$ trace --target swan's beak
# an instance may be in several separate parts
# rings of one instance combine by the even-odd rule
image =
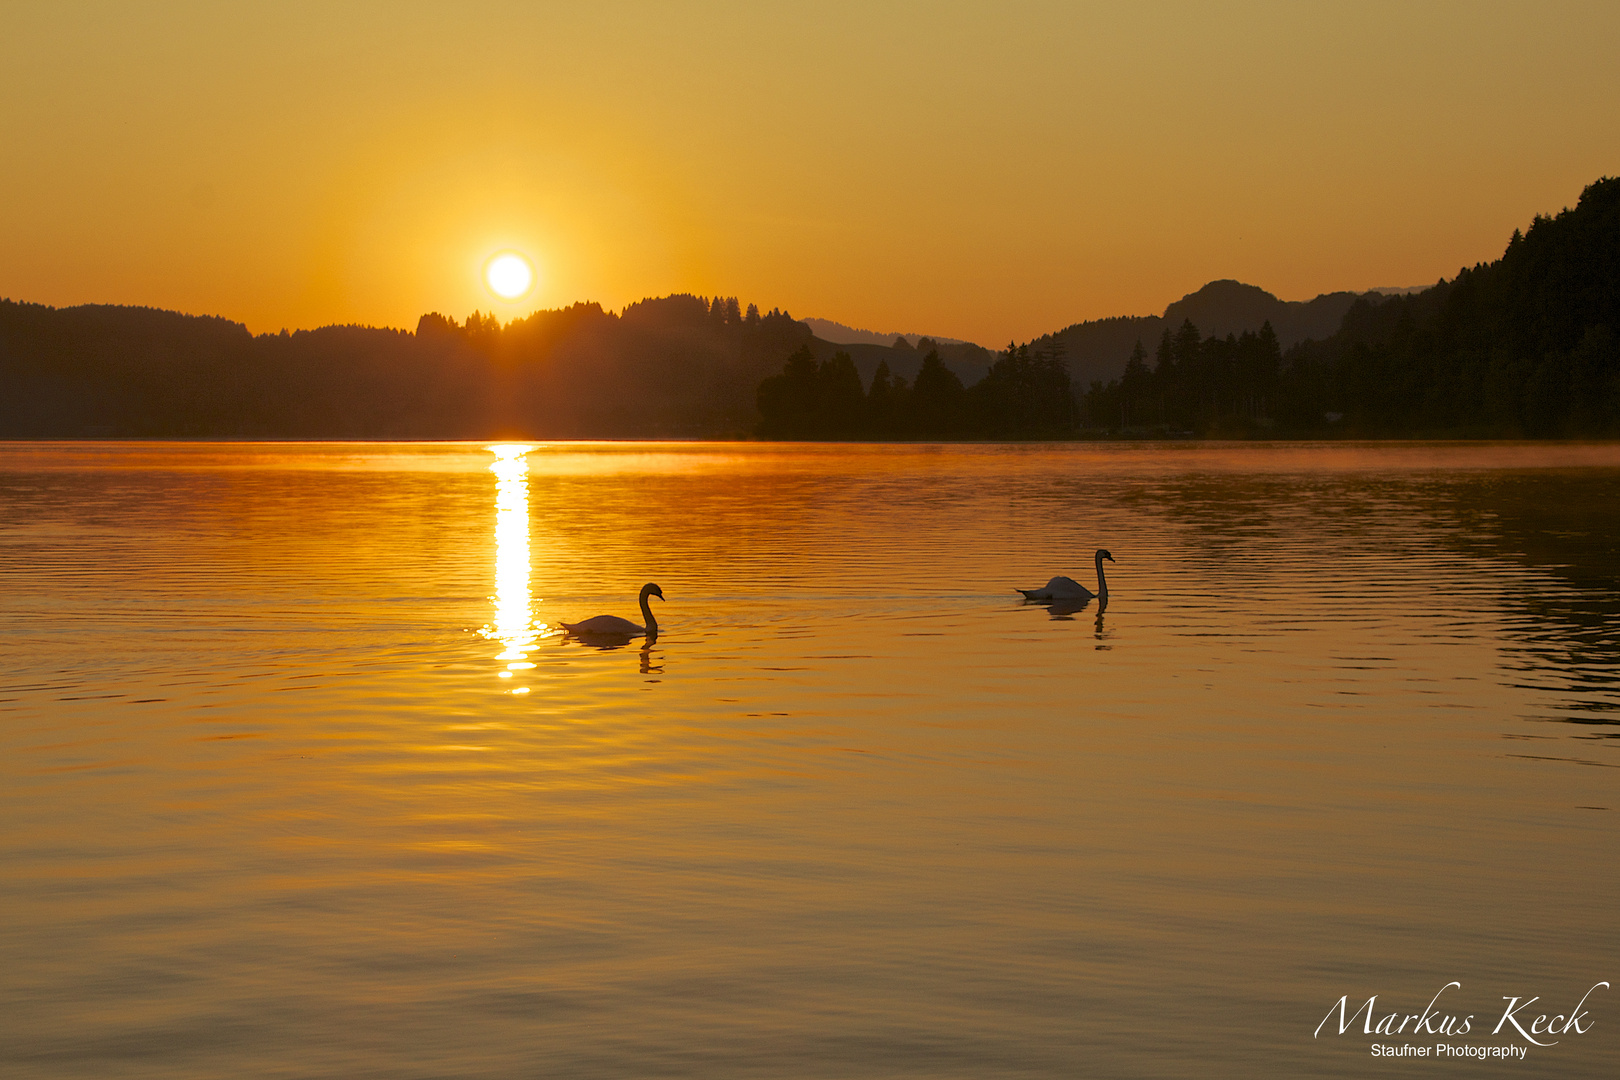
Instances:
[[[1111,554],[1105,554],[1104,557],[1107,561],[1116,561]]]

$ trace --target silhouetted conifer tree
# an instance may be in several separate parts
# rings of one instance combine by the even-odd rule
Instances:
[[[501,333],[501,324],[493,314],[485,315],[475,310],[465,321],[462,330],[469,344],[480,351],[492,355],[499,345]]]
[[[959,377],[944,365],[936,351],[930,351],[924,358],[911,392],[911,420],[914,431],[920,436],[934,438],[951,437],[962,433],[965,427],[966,391]]]
[[[893,376],[886,361],[880,361],[867,394],[867,426],[870,433],[879,438],[889,438],[900,437],[906,433],[905,415],[909,404],[909,389],[904,379]]]
[[[816,437],[819,417],[818,367],[809,345],[805,345],[787,360],[780,375],[768,377],[759,384],[756,404],[761,417],[759,432],[763,437],[781,439],[800,439]]]
[[[1148,425],[1153,421],[1155,412],[1151,389],[1153,374],[1147,366],[1147,354],[1142,342],[1138,339],[1127,361],[1126,368],[1120,381],[1120,425],[1122,429]]]
[[[458,334],[460,328],[454,320],[436,312],[431,312],[420,316],[416,330],[417,337],[446,337]]]
[[[1172,374],[1174,365],[1174,348],[1171,332],[1167,326],[1163,333],[1155,354],[1155,373],[1167,378]]]
[[[831,360],[823,362],[817,374],[817,432],[820,437],[848,439],[861,434],[866,419],[865,396],[859,375],[849,354],[839,351]]]

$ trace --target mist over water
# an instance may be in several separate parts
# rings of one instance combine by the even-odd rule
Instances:
[[[1485,1044],[1505,995],[1539,996],[1561,1012],[1620,968],[1613,900],[1620,877],[1620,449],[1606,444],[815,446],[728,444],[114,444],[0,444],[0,1060],[8,1077],[1359,1076],[1404,1066],[1370,1062],[1367,1037],[1310,1034],[1342,994],[1416,1014],[1445,983]],[[1620,1048],[1620,997],[1597,992],[1593,1030],[1516,1063],[1469,1062],[1469,1073],[1608,1077]],[[646,581],[663,586],[657,642],[591,649],[558,633],[559,620],[636,611]],[[1062,572],[1090,586],[1094,549],[1110,548],[1110,604],[1057,615],[1014,594]]]

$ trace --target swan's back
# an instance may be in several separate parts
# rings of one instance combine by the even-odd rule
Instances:
[[[575,635],[632,635],[645,633],[645,627],[620,617],[609,615],[603,615],[590,618],[576,623],[560,622],[561,626],[568,632]]]
[[[1044,587],[1034,590],[1017,590],[1030,600],[1089,599],[1095,595],[1092,591],[1067,576],[1057,576],[1050,579]]]

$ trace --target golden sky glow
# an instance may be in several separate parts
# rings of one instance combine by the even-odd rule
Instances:
[[[1096,316],[1151,313],[1214,277],[1239,277],[1293,300],[1340,288],[1424,284],[1500,252],[1513,227],[1574,202],[1585,182],[1620,171],[1620,6],[1609,3],[1180,3],[814,4],[36,3],[8,3],[0,59],[0,296],[56,304],[121,302],[224,315],[260,331],[350,322],[412,327],[421,312],[518,314],[590,298],[612,308],[665,292],[720,293],[874,329],[931,332],[997,344]],[[542,270],[533,289],[513,303],[492,298],[482,272],[496,253],[525,251]]]

